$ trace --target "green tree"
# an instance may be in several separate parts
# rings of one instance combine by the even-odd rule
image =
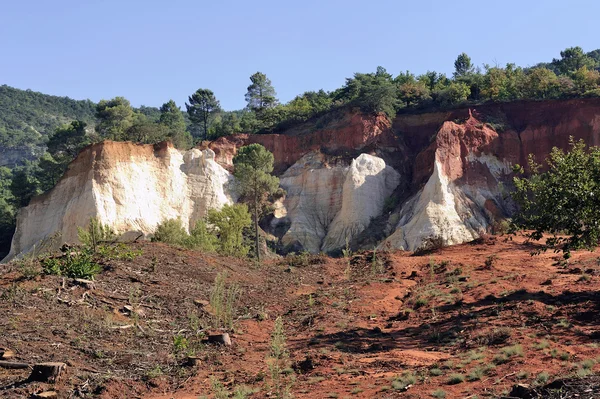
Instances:
[[[201,130],[200,137],[205,139],[208,138],[209,126],[210,121],[213,116],[221,111],[220,104],[211,90],[207,89],[198,89],[195,93],[188,97],[189,103],[186,103],[186,109],[192,124]]]
[[[245,94],[245,98],[248,104],[248,108],[260,115],[264,110],[275,107],[278,103],[275,90],[270,80],[266,75],[260,72],[257,72],[250,77],[251,83],[247,88],[247,93]]]
[[[457,58],[454,63],[455,71],[453,75],[455,79],[464,77],[474,72],[473,66],[471,62],[471,58],[465,53],[463,51]]]
[[[552,60],[552,65],[557,69],[558,73],[568,75],[574,73],[581,68],[586,67],[588,69],[592,69],[596,68],[598,64],[595,59],[584,53],[584,52],[580,46],[568,48],[560,52],[561,58]]]
[[[11,192],[14,199],[14,203],[17,208],[27,206],[31,198],[40,193],[38,187],[38,182],[34,175],[34,164],[30,163],[26,163],[24,166],[18,167],[13,170],[10,187]]]
[[[57,160],[48,152],[45,152],[40,158],[37,163],[37,168],[35,168],[33,172],[39,188],[43,192],[48,191],[56,185],[64,173],[71,158],[62,157]]]
[[[209,225],[213,226],[213,232],[219,237],[218,247],[221,254],[229,256],[242,257],[246,256],[249,249],[244,243],[243,231],[251,225],[252,220],[246,204],[234,204],[232,205],[226,205],[220,210],[212,209],[208,211],[207,221]]]
[[[256,260],[260,261],[259,230],[259,218],[269,196],[277,192],[279,185],[279,179],[272,175],[274,158],[272,153],[267,150],[260,144],[252,144],[241,148],[233,159],[234,167],[234,174],[239,185],[239,191],[243,201],[247,202],[253,215],[254,223],[255,249]]]
[[[190,134],[186,130],[185,120],[181,111],[173,100],[170,100],[161,106],[160,111],[161,112],[160,119],[160,124],[167,127],[168,130],[167,137],[172,141],[176,148],[185,149],[189,149],[192,145],[193,140]]]
[[[160,107],[160,115],[159,122],[164,125],[173,130],[185,131],[186,127],[185,121],[182,113],[180,109],[176,104],[174,100],[169,100]]]
[[[7,254],[10,249],[10,245],[15,226],[16,209],[13,205],[14,201],[10,187],[12,179],[12,174],[11,170],[5,167],[0,167],[0,259],[7,255]]]
[[[445,88],[441,90],[436,93],[436,99],[441,105],[445,107],[454,106],[462,103],[467,100],[470,94],[470,90],[469,86],[465,83],[461,82],[452,82]]]
[[[241,132],[242,130],[240,119],[235,112],[222,112],[216,116],[211,125],[209,129],[209,136],[212,138],[216,138],[233,134]]]
[[[523,87],[522,91],[525,98],[534,99],[539,99],[554,98],[558,96],[559,92],[558,93],[559,83],[556,74],[550,70],[545,68],[532,68],[526,75],[523,81]]]
[[[69,159],[69,162],[77,156],[81,149],[90,143],[90,139],[87,135],[86,130],[87,124],[82,121],[74,121],[69,124],[64,125],[56,129],[54,133],[50,136],[47,145],[47,151],[55,158],[65,158]]]
[[[431,98],[430,96],[430,92],[427,86],[419,81],[413,82],[407,82],[402,84],[398,87],[398,91],[399,99],[406,104],[406,107],[410,107],[412,103],[413,104],[422,102]]]
[[[564,258],[569,259],[571,250],[586,249],[592,250],[597,246],[600,239],[600,147],[587,148],[583,141],[576,141],[571,137],[570,143],[571,149],[567,153],[555,147],[546,160],[545,170],[536,162],[531,154],[529,158],[529,176],[514,177],[515,189],[512,196],[518,206],[518,210],[513,218],[513,230],[532,230],[524,234],[530,239],[537,241],[544,238],[544,232],[552,235],[545,239],[542,250],[552,249],[556,252],[562,251]],[[515,170],[523,174],[524,168],[517,165]]]
[[[134,119],[134,112],[128,100],[123,97],[116,97],[110,100],[101,100],[96,107],[96,115],[98,122],[96,129],[101,138],[119,141],[123,141],[127,140],[127,130],[133,125]]]
[[[587,66],[583,66],[576,71],[572,75],[573,79],[574,87],[577,93],[582,95],[598,88],[598,86],[600,83],[600,72],[596,70],[589,70]]]
[[[384,112],[390,119],[394,117],[397,98],[397,94],[396,83],[383,67],[378,67],[376,73],[364,74],[360,73],[356,73],[353,78],[348,78],[345,85],[335,98],[357,106],[364,112],[369,113],[377,113]]]

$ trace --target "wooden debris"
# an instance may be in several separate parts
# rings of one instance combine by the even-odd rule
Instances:
[[[1,368],[14,369],[25,369],[30,367],[29,364],[25,363],[15,362],[4,361],[0,361],[0,366]]]
[[[15,357],[15,352],[9,349],[5,348],[4,349],[0,349],[0,359],[5,360],[10,359]]]
[[[59,379],[61,374],[66,368],[66,364],[59,362],[47,362],[47,363],[34,364],[32,372],[29,378],[30,381],[36,381],[54,383]]]
[[[228,333],[222,333],[224,334],[210,335],[208,337],[208,343],[213,343],[221,345],[229,346],[233,345],[232,344],[230,337]]]
[[[83,279],[79,278],[75,278],[74,281],[79,285],[85,286],[88,289],[94,289],[95,287],[95,282],[91,280]]]
[[[52,398],[57,398],[58,396],[57,392],[55,391],[47,391],[43,392],[36,394],[33,395],[33,398],[43,398],[47,399]]]

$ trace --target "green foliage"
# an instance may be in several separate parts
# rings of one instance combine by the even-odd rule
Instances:
[[[81,242],[83,244],[91,248],[93,252],[96,252],[99,244],[106,243],[110,243],[115,241],[117,237],[115,233],[110,226],[102,224],[96,217],[90,219],[87,229],[78,228],[78,238]]]
[[[463,52],[457,58],[454,63],[455,70],[454,75],[455,78],[459,78],[464,77],[474,72],[474,69],[471,62],[471,58],[467,54]]]
[[[78,101],[65,97],[60,97],[47,95],[29,90],[20,90],[2,84],[0,88],[0,147],[9,148],[20,148],[27,149],[31,160],[39,151],[39,147],[43,144],[45,136],[51,134],[58,127],[73,120],[79,120],[89,123],[94,122],[94,105],[90,100]]]
[[[9,250],[12,236],[14,231],[15,225],[16,210],[14,204],[15,203],[14,198],[10,189],[12,178],[12,174],[9,168],[0,167],[0,259],[7,255]]]
[[[234,166],[234,175],[237,179],[239,192],[242,200],[248,204],[254,218],[255,252],[257,260],[260,260],[259,234],[259,218],[265,211],[265,205],[267,205],[269,196],[273,195],[278,191],[279,181],[277,177],[272,175],[274,158],[272,153],[267,150],[260,144],[253,144],[240,148],[233,160]]]
[[[189,236],[182,224],[182,221],[179,219],[168,219],[168,220],[161,222],[157,227],[152,238],[152,241],[162,242],[173,245],[178,245],[183,246],[187,240]]]
[[[554,147],[546,160],[547,171],[542,172],[542,165],[536,163],[531,155],[529,159],[530,176],[514,177],[515,190],[511,195],[519,207],[513,219],[513,230],[532,230],[524,233],[529,239],[537,241],[543,239],[544,232],[550,234],[540,251],[551,249],[557,252],[562,251],[565,258],[569,258],[571,250],[584,249],[594,250],[600,238],[600,148],[594,147],[587,149],[585,143],[571,138],[570,142],[571,148],[567,153]],[[523,172],[523,168],[517,165],[516,170]]]
[[[101,272],[102,268],[98,265],[94,259],[93,252],[88,248],[77,248],[73,250],[69,250],[60,257],[52,257],[46,258],[41,261],[42,265],[42,269],[45,274],[49,274],[69,277],[74,278],[93,279],[95,275]]]
[[[226,205],[220,210],[209,210],[207,218],[203,220],[198,220],[189,234],[185,229],[180,219],[169,219],[159,224],[151,240],[183,247],[208,252],[217,251],[222,254],[230,256],[243,257],[247,255],[249,248],[244,243],[243,231],[252,223],[246,205],[242,204]]]
[[[257,72],[250,77],[251,83],[247,88],[247,93],[244,95],[247,102],[248,109],[256,112],[260,119],[260,114],[267,109],[275,107],[278,103],[273,85],[266,75],[260,72]]]
[[[173,100],[170,100],[161,106],[160,111],[160,117],[159,122],[169,130],[165,134],[173,143],[176,148],[185,149],[191,148],[192,144],[192,137],[186,130],[186,124],[182,112]]]
[[[214,326],[217,328],[222,328],[233,329],[234,319],[236,312],[236,303],[240,294],[240,290],[238,284],[226,284],[227,274],[226,272],[219,272],[216,277],[214,284],[210,294],[210,303],[214,321]]]
[[[207,220],[208,224],[212,226],[213,232],[218,238],[218,249],[219,253],[229,256],[243,257],[247,255],[249,248],[244,243],[243,231],[250,226],[251,222],[250,214],[248,212],[248,207],[244,204],[235,204],[233,205],[226,205],[220,210],[209,210]]]
[[[96,129],[101,138],[119,141],[127,140],[127,130],[133,125],[134,119],[134,112],[128,100],[123,97],[116,97],[110,100],[101,100],[96,107],[96,115],[98,122]]]
[[[209,124],[212,118],[221,111],[220,104],[211,90],[207,89],[198,89],[195,93],[188,97],[189,103],[186,103],[186,107],[190,120],[195,128],[195,131],[199,132],[199,137],[206,139],[209,133]]]
[[[210,230],[208,228],[205,220],[198,220],[183,245],[184,246],[191,249],[200,250],[204,252],[215,252],[219,247],[219,241],[216,235]]]
[[[271,379],[270,384],[274,397],[278,399],[286,399],[291,398],[291,388],[293,384],[293,376],[290,376],[287,372],[290,366],[289,353],[286,346],[286,338],[282,318],[279,317],[275,320],[274,329],[271,336],[270,355],[267,361]]]
[[[397,89],[391,75],[382,67],[378,67],[376,73],[370,73],[366,74],[360,73],[356,73],[353,78],[346,79],[346,83],[337,96],[336,99],[359,107],[363,112],[370,113],[378,113],[383,112],[391,118],[395,115],[395,109],[397,102]]]

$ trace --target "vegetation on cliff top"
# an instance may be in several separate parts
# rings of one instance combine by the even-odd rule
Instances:
[[[241,132],[264,133],[278,131],[341,107],[354,107],[366,113],[384,113],[391,117],[404,110],[441,109],[490,101],[508,101],[600,96],[600,49],[586,53],[578,46],[561,51],[560,58],[525,69],[515,65],[475,67],[467,53],[460,54],[454,62],[454,74],[450,77],[432,70],[418,76],[406,70],[394,76],[379,66],[374,73],[356,73],[340,88],[331,92],[320,91],[305,92],[284,105],[278,101],[273,84],[265,74],[258,72],[252,75],[245,96],[248,106],[242,110],[228,112],[222,110],[212,90],[200,88],[190,96],[184,113],[171,99],[158,109],[150,107],[133,108],[127,99],[118,97],[95,104],[88,100],[79,101],[0,86],[0,148],[9,149],[13,148],[26,149],[35,161],[25,161],[12,170],[3,168],[0,174],[0,213],[3,217],[0,226],[0,252],[13,232],[15,210],[27,204],[30,198],[53,187],[77,152],[87,144],[105,139],[146,143],[170,140],[179,148],[189,148],[197,141]]]

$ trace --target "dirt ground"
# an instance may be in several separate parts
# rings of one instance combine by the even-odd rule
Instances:
[[[600,370],[600,254],[583,251],[575,253],[566,267],[555,253],[529,256],[534,247],[518,238],[489,237],[479,242],[446,248],[421,256],[400,252],[357,253],[349,258],[334,259],[319,255],[273,260],[263,265],[151,243],[133,244],[142,254],[132,261],[104,259],[102,271],[92,285],[57,276],[40,275],[36,264],[0,264],[0,346],[15,351],[14,361],[32,364],[51,361],[67,363],[66,371],[54,385],[28,381],[30,369],[0,369],[0,398],[27,398],[42,391],[55,390],[60,398],[96,397],[170,399],[222,398],[238,389],[236,398],[277,398],[270,369],[271,338],[276,318],[282,316],[290,366],[277,375],[297,398],[497,398],[509,395],[516,384],[526,384],[540,392],[553,380],[588,381]],[[214,309],[208,304],[217,272],[227,271],[229,285],[237,284],[241,293],[236,303],[233,329],[216,329]],[[205,343],[206,335],[228,331],[234,344],[226,346]],[[580,398],[600,397],[593,383],[581,391]],[[194,366],[187,361],[190,356],[197,360]]]

